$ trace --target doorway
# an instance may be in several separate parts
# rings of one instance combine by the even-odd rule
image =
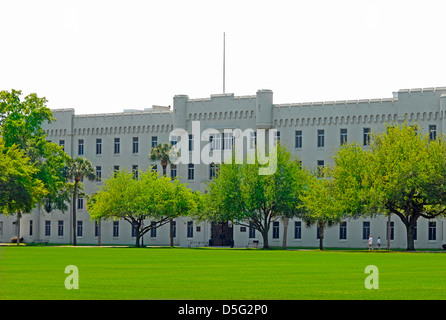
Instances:
[[[212,222],[211,229],[211,237],[210,246],[233,246],[233,228],[229,226],[228,222]]]

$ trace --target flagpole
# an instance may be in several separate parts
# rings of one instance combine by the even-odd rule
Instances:
[[[223,94],[225,94],[225,33],[224,31],[223,46]]]

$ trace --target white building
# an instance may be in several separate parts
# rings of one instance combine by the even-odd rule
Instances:
[[[369,132],[383,130],[385,124],[394,121],[416,122],[434,134],[446,131],[446,87],[400,90],[390,98],[281,104],[274,104],[272,90],[260,90],[253,96],[235,96],[231,94],[219,94],[201,99],[191,99],[185,95],[178,95],[173,98],[173,108],[157,106],[143,110],[126,110],[122,113],[75,115],[75,109],[64,109],[52,110],[57,121],[45,126],[49,141],[64,145],[65,150],[72,158],[82,155],[91,160],[101,178],[107,178],[113,171],[125,167],[129,170],[145,170],[152,165],[156,165],[162,174],[159,162],[149,160],[148,155],[153,144],[168,142],[170,133],[175,127],[188,130],[191,150],[200,149],[209,143],[192,134],[192,121],[199,121],[201,133],[206,129],[213,128],[220,130],[222,134],[215,142],[217,148],[225,148],[224,129],[277,129],[279,141],[302,159],[303,165],[310,168],[326,164],[342,140],[363,142]],[[259,233],[247,227],[213,223],[196,223],[187,218],[176,219],[175,234],[175,246],[228,245],[232,239],[236,247],[245,247],[254,240],[259,240],[262,246],[262,238]],[[49,213],[37,209],[21,219],[21,234],[25,242],[46,241],[53,243],[70,243],[72,238],[71,209],[65,213],[57,212]],[[387,217],[348,219],[343,224],[326,228],[324,243],[326,247],[366,247],[368,235],[372,234],[375,240],[380,236],[385,246]],[[441,248],[446,236],[446,221],[442,219],[427,220],[420,217],[417,226],[415,248]],[[176,175],[194,189],[203,191],[212,174],[212,168],[207,164],[180,164],[176,168],[168,167],[168,174]],[[287,244],[291,247],[318,247],[316,226],[307,227],[299,218],[289,222]],[[130,223],[123,221],[102,222],[102,244],[135,244]],[[79,199],[77,206],[77,217],[78,243],[97,244],[97,225],[89,220],[85,199]],[[143,239],[144,245],[169,245],[169,224],[154,231],[147,233]],[[392,248],[406,248],[406,230],[399,218],[392,216]],[[7,242],[16,234],[15,217],[0,216],[0,242]],[[282,221],[276,221],[270,231],[270,246],[280,246],[282,242]],[[92,182],[84,181],[86,193],[92,194],[101,185],[100,181]]]

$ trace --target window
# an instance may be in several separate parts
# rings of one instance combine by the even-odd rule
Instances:
[[[325,134],[323,129],[319,129],[318,131],[317,129],[317,147],[319,148],[323,148],[324,146],[325,139],[324,138]]]
[[[176,236],[176,221],[172,221],[172,234],[175,239]]]
[[[150,237],[155,238],[157,234],[156,223],[155,221],[152,221],[151,224]]]
[[[83,155],[84,153],[84,141],[83,139],[79,139],[78,142],[78,155]]]
[[[255,231],[256,231],[253,224],[251,222],[249,225],[249,238],[251,239],[255,238]]]
[[[133,177],[135,180],[138,180],[138,165],[132,165],[132,169]]]
[[[102,139],[98,138],[97,140],[96,138],[96,155],[101,155],[102,153]]]
[[[157,140],[157,136],[152,136],[151,139],[151,146],[152,148],[156,147],[158,143]]]
[[[58,223],[58,236],[61,236],[59,237],[63,236],[64,232],[64,222],[63,220],[59,220]]]
[[[193,134],[189,134],[189,151],[193,151],[194,149],[194,138]]]
[[[113,168],[114,176],[116,178],[118,173],[120,169],[119,165],[114,165],[114,170]]]
[[[59,140],[59,146],[63,147],[62,148],[62,150],[65,150],[65,140]]]
[[[173,164],[171,164],[170,167],[170,175],[172,179],[173,180],[177,175],[177,165]]]
[[[276,144],[280,143],[280,131],[276,131],[274,137],[274,145],[278,145]]]
[[[131,227],[131,237],[136,237],[137,229],[137,224],[136,222],[132,222]]]
[[[77,237],[82,237],[83,235],[83,221],[79,221],[78,219],[77,224]]]
[[[394,223],[392,220],[390,223],[390,240],[394,240]],[[387,222],[386,223],[386,239],[388,239],[389,230],[387,229],[389,228]]]
[[[345,128],[341,128],[340,131],[340,145],[343,145],[347,144],[347,129]]]
[[[33,220],[30,220],[29,223],[29,236],[32,236],[33,234]]]
[[[193,180],[194,178],[194,164],[188,164],[188,180]]]
[[[431,140],[431,141],[436,139],[436,125],[429,125],[429,140]]]
[[[114,138],[114,152],[115,156],[116,154],[120,154],[120,138]]]
[[[209,136],[211,137],[209,138],[211,150],[221,150],[221,134],[217,133]]]
[[[278,239],[279,237],[279,222],[275,221],[273,223],[273,239]]]
[[[157,172],[157,165],[156,164],[151,166],[151,171],[153,172]]]
[[[3,236],[3,223],[4,222],[0,221],[0,236]]]
[[[295,133],[295,148],[300,148],[298,149],[302,148],[302,131],[300,130],[296,130]]]
[[[133,137],[132,152],[134,154],[140,153],[139,152],[139,138],[137,137]]]
[[[178,137],[176,136],[172,136],[171,138],[171,142],[170,140],[172,146],[176,145],[178,141]]]
[[[209,179],[211,179],[216,176],[217,171],[218,169],[218,165],[214,164],[216,163],[211,163],[209,166]]]
[[[363,145],[366,146],[370,144],[370,137],[371,131],[370,133],[370,128],[363,128]]]
[[[256,132],[250,132],[250,148],[253,149],[256,147]]]
[[[366,221],[364,221],[362,227],[362,238],[363,240],[367,240],[368,239],[370,234],[371,234],[370,227],[370,222]]]
[[[119,221],[113,221],[113,237],[119,237]]]
[[[324,161],[325,160],[317,160],[317,176],[319,177],[323,177]]]
[[[100,225],[99,225],[98,221],[95,221],[94,225],[95,229],[94,227],[95,231],[95,237],[98,237],[99,233],[99,229]]]
[[[45,223],[45,236],[50,236],[51,234],[51,222],[50,220],[46,220]]]
[[[101,166],[96,166],[96,181],[100,181],[102,176],[102,173]]]
[[[223,149],[226,150],[231,150],[233,145],[233,137],[232,133],[224,133],[223,136]]]
[[[187,224],[187,236],[188,238],[192,238],[193,236],[193,221],[188,221]]]
[[[428,227],[429,228],[428,233],[428,240],[436,240],[436,222],[432,221],[434,222],[429,222]]]
[[[295,221],[294,226],[294,239],[301,239],[302,235],[302,225],[301,221]]]
[[[79,197],[78,200],[78,209],[82,209],[80,210],[84,209],[84,201],[82,200],[85,200],[81,197]]]
[[[347,223],[345,221],[340,224],[339,233],[339,238],[340,240],[344,240],[347,239]]]

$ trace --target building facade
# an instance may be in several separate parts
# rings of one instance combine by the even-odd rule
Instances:
[[[344,142],[357,141],[367,147],[369,133],[383,131],[386,123],[407,121],[422,126],[422,130],[429,131],[432,137],[446,129],[446,87],[400,90],[390,98],[281,104],[274,104],[272,90],[260,90],[253,96],[235,96],[231,94],[218,94],[202,99],[191,99],[185,95],[178,95],[173,98],[173,108],[158,106],[143,110],[125,110],[121,113],[75,115],[75,109],[62,109],[52,110],[56,121],[45,126],[48,140],[64,146],[66,152],[72,157],[83,156],[91,160],[96,169],[97,180],[93,182],[84,181],[85,192],[92,195],[101,185],[101,180],[111,176],[115,170],[125,168],[130,171],[146,170],[152,166],[162,175],[162,169],[159,162],[150,160],[148,155],[153,145],[176,140],[169,135],[175,128],[188,131],[189,162],[168,167],[168,175],[176,176],[195,190],[203,191],[215,172],[213,164],[191,161],[210,145],[215,150],[226,150],[232,141],[231,130],[239,129],[246,133],[246,149],[256,144],[256,129],[277,129],[274,139],[279,139],[291,152],[300,157],[303,165],[309,168],[326,165],[337,148]],[[262,245],[261,234],[250,227],[220,223],[195,222],[185,216],[175,220],[174,245],[181,246],[227,245],[233,243],[235,247],[247,247],[258,241]],[[71,206],[69,211],[47,213],[39,207],[30,214],[24,215],[20,224],[21,235],[25,242],[42,241],[53,243],[71,243],[72,239]],[[386,243],[387,217],[347,219],[342,224],[326,228],[324,242],[326,247],[366,247],[369,233]],[[100,226],[90,220],[86,207],[86,200],[81,198],[74,204],[77,208],[77,224],[78,244],[97,244],[100,227],[102,244],[135,244],[135,239],[131,225],[125,221],[103,221]],[[427,220],[420,217],[417,223],[415,248],[440,248],[446,240],[446,219]],[[289,221],[287,243],[289,247],[316,247],[319,243],[316,226],[307,227],[299,218]],[[391,247],[396,248],[406,248],[406,230],[399,218],[393,215],[391,223]],[[170,245],[169,224],[146,234],[143,239],[143,245]],[[17,232],[15,217],[0,216],[0,242],[8,242]],[[283,239],[283,221],[275,221],[270,231],[270,246],[281,246]],[[202,134],[208,129],[218,130],[209,137]]]

